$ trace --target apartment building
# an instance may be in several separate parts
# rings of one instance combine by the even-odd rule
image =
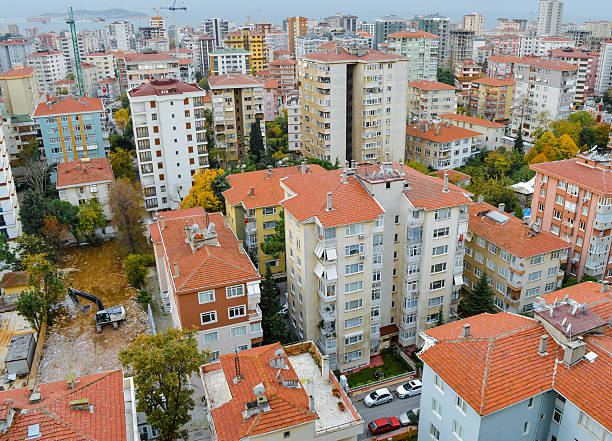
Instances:
[[[147,80],[166,79],[175,79],[179,78],[179,66],[178,61],[174,56],[164,53],[153,52],[151,53],[128,53],[121,55],[117,55],[117,65],[121,90],[122,94],[132,89],[141,85]]]
[[[273,256],[266,255],[261,249],[261,244],[265,241],[267,236],[275,234],[275,228],[281,217],[282,208],[281,201],[284,197],[284,192],[280,184],[280,180],[288,176],[307,173],[318,174],[325,171],[322,167],[315,165],[302,165],[294,167],[283,167],[230,175],[227,180],[230,188],[223,193],[225,201],[228,224],[239,240],[243,241],[251,256],[255,257],[257,269],[264,274],[268,265],[274,274],[283,274],[285,270],[285,256],[283,252],[276,260]]]
[[[492,151],[502,146],[502,138],[504,137],[506,125],[481,118],[472,117],[460,114],[447,113],[447,114],[438,115],[442,122],[447,122],[455,126],[475,131],[481,134],[477,137],[476,150],[485,150]]]
[[[426,121],[407,125],[406,130],[406,157],[408,161],[412,159],[438,170],[456,168],[465,164],[470,156],[478,152],[478,138],[482,133],[453,125],[448,122],[442,123],[433,123]]]
[[[35,52],[34,44],[30,41],[21,39],[11,39],[0,42],[0,73],[10,70],[18,66],[22,66],[26,64],[26,56],[34,52]]]
[[[594,153],[579,155],[574,159],[531,165],[536,174],[535,186],[531,204],[532,212],[532,223],[543,231],[548,231],[567,241],[570,247],[567,273],[580,280],[584,274],[606,280],[612,277],[612,267],[609,263],[610,259],[610,239],[609,230],[612,219],[612,195],[604,183],[610,177],[609,160],[608,155],[600,156]]]
[[[561,32],[561,26],[563,11],[563,1],[559,0],[540,0],[537,27],[537,35],[542,36],[558,36]]]
[[[464,60],[472,60],[473,58],[474,37],[475,35],[474,31],[462,29],[450,30],[449,56],[453,63],[461,62]]]
[[[31,117],[39,124],[43,139],[45,154],[48,164],[53,164],[84,158],[104,158],[110,147],[108,140],[108,134],[104,126],[107,116],[100,98],[82,97],[74,98],[69,96],[62,99],[55,98],[39,104]]]
[[[612,40],[602,42],[600,50],[600,57],[598,65],[595,88],[596,93],[601,96],[609,90],[612,86]]]
[[[287,32],[279,31],[270,31],[265,33],[265,42],[268,49],[268,62],[270,63],[275,60],[274,57],[274,52],[280,50],[289,51],[289,37]]]
[[[194,54],[193,57],[195,64],[195,69],[201,72],[204,77],[209,77],[210,75],[209,54],[214,51],[214,38],[208,35],[204,35],[198,37],[193,50]]]
[[[501,56],[505,56],[518,57],[520,50],[520,36],[517,34],[504,34],[506,35],[493,36],[488,40],[488,44],[494,48],[494,55]]]
[[[78,160],[70,161],[58,164],[56,186],[60,200],[69,202],[76,207],[93,199],[97,200],[103,208],[105,216],[109,221],[111,218],[111,213],[109,203],[109,192],[111,185],[115,180],[109,159],[105,157],[103,158],[84,158]]]
[[[100,77],[98,73],[98,68],[95,64],[81,63],[81,75],[83,83],[84,94],[87,96],[95,97],[97,92],[97,83]]]
[[[108,50],[117,50],[124,51],[135,50],[135,36],[134,25],[128,21],[118,20],[120,21],[115,21],[105,26],[103,31],[104,47]]]
[[[350,160],[361,161],[394,160],[403,162],[405,136],[406,106],[407,99],[405,85],[407,81],[408,60],[398,55],[369,50],[361,47],[346,49],[338,45],[305,56],[298,60],[298,73],[302,106],[302,152],[304,156],[328,160],[334,163],[337,159],[340,164]]]
[[[432,81],[436,80],[439,57],[439,38],[437,35],[422,31],[410,30],[406,30],[408,31],[389,34],[388,37],[387,50],[396,54],[406,57],[410,60],[408,72],[408,81]]]
[[[107,78],[117,78],[115,56],[112,52],[105,51],[105,52],[86,53],[82,58],[82,63],[96,66],[97,70],[97,82]]]
[[[145,207],[150,211],[154,211],[178,208],[182,200],[190,191],[194,174],[208,168],[208,154],[205,131],[204,97],[206,93],[194,84],[184,83],[174,79],[163,79],[146,82],[128,92],[130,103],[139,174],[145,197]]]
[[[264,102],[263,100],[264,106],[263,105],[264,113],[264,122],[274,121],[279,116],[280,106],[282,99],[279,92],[279,87],[278,80],[274,79],[268,79],[264,81]]]
[[[251,53],[248,51],[240,49],[217,49],[210,53],[209,54],[209,62],[210,76],[212,77],[229,74],[229,73],[238,72],[245,75],[249,75],[252,71],[251,62]]]
[[[329,43],[329,39],[325,36],[314,34],[306,34],[296,38],[294,48],[294,54],[296,59],[301,58],[308,54],[312,53],[317,52],[322,45]]]
[[[512,441],[520,439],[570,441],[602,441],[612,437],[612,419],[609,409],[612,404],[612,394],[609,387],[612,358],[607,348],[612,338],[609,315],[612,304],[609,289],[591,281],[546,294],[537,306],[533,318],[504,312],[474,316],[425,331],[422,336],[426,344],[419,356],[424,363],[419,424],[419,441],[461,439],[465,441],[483,441],[487,440]],[[457,375],[457,366],[470,365],[470,376]]]
[[[574,100],[574,107],[583,105],[587,96],[592,96],[595,92],[595,84],[597,73],[600,53],[596,52],[586,52],[570,48],[563,48],[550,51],[548,56],[553,60],[557,60],[578,66],[576,81],[576,90]]]
[[[268,67],[268,49],[265,42],[265,35],[255,31],[243,29],[238,31],[227,33],[224,38],[224,46],[228,49],[233,49],[242,50],[250,52],[250,59],[249,63],[250,71],[245,73],[254,75]]]
[[[154,250],[157,271],[164,307],[171,315],[175,327],[183,329],[197,329],[198,349],[210,351],[214,360],[220,355],[249,349],[262,343],[263,333],[261,326],[260,293],[260,276],[232,231],[226,224],[222,213],[207,213],[202,206],[188,209],[163,212],[149,227]]]
[[[407,27],[407,20],[396,15],[387,15],[389,16],[384,16],[377,19],[374,24],[374,36],[373,43],[374,49],[379,49],[380,45],[386,42],[389,35],[391,34],[405,31]]]
[[[302,107],[298,96],[292,96],[286,101],[284,108],[287,112],[288,128],[288,150],[294,152],[300,152],[302,148],[301,111]]]
[[[424,16],[416,16],[415,19],[417,22],[418,30],[423,31],[437,35],[440,37],[439,44],[439,49],[438,53],[439,57],[438,64],[441,67],[451,67],[450,52],[450,29],[451,31],[450,19],[439,14],[431,14]]]
[[[7,115],[31,115],[38,104],[40,100],[40,93],[38,87],[38,82],[36,76],[35,68],[16,65],[15,67],[0,74],[0,87],[4,104],[4,109]]]
[[[407,115],[410,122],[423,121],[428,121],[437,118],[439,114],[450,113],[455,113],[457,109],[457,88],[441,82],[424,80],[426,81],[408,82],[408,104]]]
[[[278,91],[285,101],[287,96],[291,94],[297,95],[298,88],[297,85],[297,61],[292,59],[290,60],[275,60],[270,63],[270,78],[278,80]]]
[[[19,217],[19,202],[18,198],[10,161],[11,157],[8,150],[7,139],[5,127],[8,123],[4,120],[0,120],[0,216],[0,235],[11,241],[15,239],[21,235],[21,223]]]
[[[472,81],[470,92],[470,98],[469,109],[470,115],[480,117],[492,121],[510,121],[514,93],[515,81],[511,79],[499,79],[492,77],[482,77]]]
[[[583,23],[584,30],[592,32],[592,37],[598,39],[608,39],[612,37],[612,22],[605,20],[598,21],[588,21]]]
[[[524,139],[529,142],[533,141],[532,133],[536,126],[536,116],[546,109],[549,118],[553,121],[566,118],[571,112],[574,99],[578,66],[558,61],[529,58],[515,64],[515,71],[514,78],[516,83],[515,92],[515,100],[526,100],[526,105],[521,109],[520,116],[512,120],[512,133],[516,134],[521,126]]]
[[[226,160],[235,162],[242,158],[247,149],[252,124],[259,122],[265,146],[265,125],[263,109],[263,81],[249,75],[231,73],[217,76],[209,78],[210,92],[212,98],[214,131],[216,146],[224,150]]]
[[[236,441],[247,438],[254,438],[264,441],[273,441],[281,439],[336,441],[356,441],[364,430],[364,422],[343,390],[337,399],[327,399],[335,388],[341,388],[330,369],[328,357],[320,353],[311,341],[299,344],[283,347],[278,343],[240,352],[235,355],[221,355],[218,361],[202,366],[201,373],[207,405],[207,413],[213,441]],[[279,377],[276,382],[268,379]],[[301,381],[308,377],[308,384]],[[337,404],[343,403],[342,410]]]
[[[546,37],[527,34],[520,37],[519,51],[518,56],[521,57],[546,57],[549,53],[552,50],[569,47],[575,47],[575,43],[573,39],[562,37]]]
[[[482,67],[470,58],[461,60],[454,63],[454,74],[453,72],[455,86],[460,90],[465,91],[470,91],[473,81],[483,76]]]
[[[470,215],[466,240],[466,253],[464,259],[464,289],[469,293],[475,288],[483,273],[487,274],[489,284],[495,295],[494,304],[499,310],[519,313],[532,311],[538,296],[560,288],[564,273],[560,266],[567,261],[568,243],[550,233],[533,229],[511,214],[505,213],[503,203],[498,208],[486,203],[480,198],[477,204],[472,204],[469,208]]]
[[[209,19],[204,19],[201,23],[203,32],[214,39],[214,48],[221,48],[225,34],[229,32],[229,21],[225,19],[219,18],[211,18]]]
[[[38,85],[40,92],[48,94],[53,94],[54,90],[53,83],[56,81],[65,79],[68,72],[64,57],[60,51],[54,50],[44,51],[35,52],[26,56],[27,65],[35,69]]]
[[[487,65],[486,76],[501,79],[511,79],[514,77],[515,65],[523,61],[523,59],[515,56],[494,55],[488,58]]]
[[[295,53],[295,42],[297,38],[307,33],[307,25],[308,19],[305,17],[295,16],[297,17],[289,17],[286,22],[288,38],[289,51]]]
[[[482,35],[485,29],[484,24],[484,19],[483,15],[475,12],[463,16],[462,23],[462,28],[469,31],[473,31],[476,36]]]
[[[314,340],[324,354],[330,355],[330,365],[344,371],[369,364],[370,357],[389,345],[392,339],[403,345],[414,344],[417,332],[439,319],[439,314],[448,319],[452,303],[458,300],[460,285],[454,286],[454,280],[459,282],[462,262],[456,261],[462,249],[458,244],[459,234],[467,233],[467,203],[471,202],[459,189],[438,178],[427,176],[401,165],[389,163],[327,172],[319,175],[297,174],[280,180],[286,195],[284,199],[287,275],[291,324],[301,338]]]

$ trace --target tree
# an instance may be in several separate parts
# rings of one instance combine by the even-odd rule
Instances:
[[[20,205],[20,209],[19,213],[23,230],[27,234],[40,235],[44,220],[48,212],[48,203],[41,194],[37,191],[29,189],[25,193],[23,199]]]
[[[25,180],[29,187],[42,195],[46,195],[50,174],[50,168],[46,162],[37,159],[33,159],[25,162],[22,168]]]
[[[133,376],[136,390],[137,411],[147,414],[147,421],[159,431],[160,441],[174,441],[178,439],[187,439],[187,431],[183,427],[190,419],[190,411],[194,408],[193,391],[189,386],[189,378],[207,361],[209,353],[199,352],[194,330],[180,330],[171,328],[164,332],[152,335],[142,334],[126,349],[120,350],[119,357],[122,364]]]
[[[204,207],[207,212],[217,212],[223,210],[223,205],[221,201],[214,192],[212,186],[213,181],[220,175],[224,174],[224,169],[212,169],[208,168],[194,175],[194,183],[191,188],[188,195],[184,198],[181,204],[181,208],[189,208],[199,206]]]
[[[576,145],[579,141],[579,135],[582,128],[578,122],[574,123],[566,119],[554,121],[550,124],[550,128],[554,134],[558,138],[564,135],[569,135]]]
[[[0,235],[0,270],[4,270],[9,268],[14,265],[18,262],[17,258],[15,254],[11,249],[7,237],[3,235]]]
[[[39,332],[43,322],[47,306],[44,298],[39,292],[33,291],[25,291],[20,294],[18,300],[16,307],[17,312],[26,320],[37,333]]]
[[[146,266],[146,256],[139,254],[129,254],[123,261],[123,265],[126,276],[129,284],[135,288],[139,289],[143,286],[148,270]]]
[[[280,301],[280,295],[271,272],[269,265],[266,265],[266,272],[261,284],[261,291],[260,306],[262,313],[263,343],[268,344],[277,342],[288,343],[290,338],[286,325],[285,319],[280,312],[282,308]]]
[[[599,151],[603,151],[604,152],[608,151],[608,147],[610,134],[610,124],[600,124],[595,128],[594,139],[594,145],[596,145]]]
[[[127,93],[123,93],[120,97],[121,105],[122,108],[126,109],[130,107],[129,99],[127,95]]]
[[[578,152],[578,148],[576,144],[571,137],[567,134],[562,134],[556,141],[553,147],[555,154],[555,160],[567,159],[575,157]]]
[[[453,73],[451,69],[439,68],[437,70],[437,81],[443,83],[453,86],[454,86],[454,78]]]
[[[263,155],[265,151],[265,148],[261,131],[260,123],[260,119],[258,117],[255,122],[251,124],[251,129],[249,139],[249,151],[253,158],[254,162],[259,162],[263,159]]]
[[[596,121],[588,112],[584,111],[579,111],[573,113],[568,116],[567,120],[573,123],[579,124],[581,128],[591,128],[595,125]]]
[[[485,159],[485,163],[489,175],[492,176],[502,177],[506,175],[510,168],[510,163],[506,155],[503,151],[496,150],[489,153]]]
[[[16,239],[16,245],[15,252],[17,259],[13,265],[13,271],[26,271],[25,260],[28,256],[39,255],[45,256],[47,258],[51,258],[51,251],[48,244],[41,237],[33,235],[23,234]]]
[[[122,108],[116,111],[113,115],[113,117],[119,129],[123,132],[125,129],[130,119],[130,117],[129,113],[127,109],[122,107]]]
[[[549,110],[544,110],[535,115],[534,121],[535,119],[535,129],[532,134],[533,138],[538,138],[541,134],[548,130],[552,121]]]
[[[124,178],[116,180],[112,183],[109,193],[109,204],[112,217],[111,221],[122,243],[126,244],[128,249],[132,253],[136,253],[144,244],[144,229],[141,219],[145,213],[143,196],[141,190]]]
[[[264,241],[260,243],[260,247],[263,252],[268,255],[273,257],[278,260],[285,249],[285,231],[284,214],[283,210],[279,210],[279,220],[276,221],[275,229],[275,233],[267,237]]]
[[[59,199],[54,199],[49,204],[49,214],[55,217],[60,225],[68,229],[76,239],[77,237],[77,229],[79,222],[79,207],[73,205],[66,201],[63,201]]]
[[[518,153],[522,156],[523,156],[525,151],[524,146],[524,142],[522,136],[522,132],[523,131],[519,130],[513,146],[513,151],[517,152]]]
[[[202,89],[208,92],[210,89],[209,83],[207,78],[200,78],[202,79],[198,80],[198,86]]]
[[[428,175],[430,172],[427,166],[422,163],[417,161],[413,159],[412,159],[406,163],[406,165],[424,174]]]
[[[512,183],[507,177],[499,178],[493,178],[486,176],[473,177],[468,188],[473,193],[477,195],[482,195],[487,203],[498,207],[500,203],[504,203],[506,211],[511,212],[516,211],[520,209],[520,204],[516,195],[512,189],[508,186]]]
[[[41,230],[44,239],[47,244],[54,250],[56,258],[59,257],[59,253],[63,246],[61,236],[63,229],[55,216],[49,215],[44,218],[44,224]]]
[[[96,229],[106,228],[107,221],[101,203],[96,199],[91,199],[79,206],[79,222],[76,230],[78,237],[84,239],[88,242],[93,242],[97,240]]]
[[[475,315],[483,313],[494,313],[494,293],[488,283],[488,277],[486,271],[485,271],[476,285],[474,289],[465,296],[461,305],[464,312],[469,315]]]
[[[134,156],[132,152],[119,147],[115,149],[115,151],[110,153],[109,157],[113,173],[116,179],[126,178],[130,181],[135,181],[136,177],[136,171],[134,165]]]
[[[33,135],[28,141],[27,145],[23,146],[21,150],[18,153],[18,161],[19,165],[23,166],[27,164],[32,161],[38,161],[40,158],[39,144],[37,138]]]
[[[221,205],[221,210],[225,215],[226,213],[225,198],[222,193],[230,188],[231,188],[227,180],[227,176],[222,172],[215,177],[211,183],[211,189],[216,198],[220,201]]]

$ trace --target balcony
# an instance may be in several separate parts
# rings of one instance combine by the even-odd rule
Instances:
[[[324,354],[328,355],[335,354],[337,350],[336,342],[336,338],[335,337],[327,338],[325,338],[322,334],[318,342],[319,347]]]
[[[596,259],[587,258],[584,268],[584,273],[594,277],[598,277],[604,273],[606,266],[606,262]]]
[[[252,331],[252,329],[250,333],[250,337],[251,339],[255,339],[262,338],[263,336],[263,330],[256,331]]]
[[[336,295],[335,284],[333,285],[328,285],[323,287],[323,290],[319,289],[318,292],[320,299],[327,303],[336,301],[337,297]]]
[[[336,314],[335,303],[330,303],[320,302],[319,313],[322,319],[326,322],[331,322],[335,321],[336,317]]]
[[[510,285],[510,288],[516,290],[521,290],[523,286],[523,284],[521,280],[516,278],[512,279],[508,278],[507,281],[508,285]]]
[[[595,216],[593,224],[593,228],[601,231],[606,230],[612,228],[612,212],[599,208],[602,206],[598,206]]]
[[[249,322],[257,322],[262,320],[262,312],[258,304],[256,304],[255,307],[255,312],[251,312],[248,314],[248,318]]]
[[[513,259],[510,264],[510,269],[515,272],[521,274],[525,272],[525,259]]]

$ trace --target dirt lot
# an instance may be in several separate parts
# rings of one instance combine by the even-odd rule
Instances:
[[[112,326],[105,326],[100,334],[95,333],[94,314],[97,309],[94,304],[85,314],[77,309],[67,296],[66,304],[68,313],[57,321],[48,333],[37,379],[38,383],[65,379],[70,371],[79,376],[121,368],[117,355],[120,349],[124,348],[139,334],[148,332],[147,315],[135,301],[136,290],[128,286],[123,270],[117,242],[111,241],[96,245],[68,248],[59,266],[68,272],[68,281],[76,289],[96,295],[101,299],[105,307],[124,305],[128,318],[119,325],[119,330],[114,330]],[[90,304],[87,300],[81,299],[82,304]]]

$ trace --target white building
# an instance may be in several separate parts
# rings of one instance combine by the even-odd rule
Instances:
[[[13,68],[17,65],[25,65],[26,60],[26,56],[34,52],[34,44],[30,41],[18,39],[13,39],[0,42],[0,72],[5,72]]]
[[[135,38],[134,25],[128,22],[119,20],[121,21],[116,21],[105,26],[103,31],[105,46],[106,50],[117,50],[126,51],[135,49]]]
[[[265,34],[265,41],[268,51],[269,62],[274,61],[273,56],[274,52],[278,50],[282,50],[289,51],[289,37],[287,32],[277,31],[270,31]]]
[[[68,72],[64,56],[60,51],[55,50],[32,53],[26,57],[28,66],[35,68],[37,78],[40,92],[50,94],[54,94],[54,82],[65,79]]]
[[[241,49],[217,49],[210,53],[209,54],[209,62],[210,76],[218,76],[227,74],[233,72],[238,72],[245,75],[251,74],[251,65],[250,61],[251,57],[251,52]]]
[[[217,49],[223,47],[223,41],[225,36],[229,31],[229,21],[221,18],[212,18],[208,19],[204,19],[201,24],[203,32],[214,39],[214,44]]]
[[[560,0],[540,0],[537,28],[537,35],[544,36],[555,36],[560,34],[560,30],[563,12],[563,2]]]
[[[178,208],[182,200],[190,191],[194,174],[208,167],[208,156],[205,133],[204,96],[205,92],[193,84],[183,83],[174,79],[162,79],[146,82],[128,92],[130,102],[140,179],[143,188],[147,210],[152,211]]]
[[[301,126],[301,105],[297,97],[294,97],[286,102],[285,109],[287,110],[288,128],[288,147],[289,151],[300,152],[302,147],[301,137],[302,139]]]
[[[320,46],[329,42],[329,39],[323,36],[312,34],[305,34],[307,35],[300,36],[295,39],[295,52],[296,58],[302,57],[306,55],[317,51]]]
[[[458,114],[451,113],[439,115],[439,118],[444,122],[448,122],[455,126],[475,131],[481,133],[477,138],[476,148],[479,150],[493,151],[502,146],[502,138],[504,137],[505,125],[482,118],[476,118]]]
[[[608,41],[601,44],[600,56],[597,73],[595,88],[597,94],[601,95],[607,92],[612,86],[612,41]]]
[[[473,31],[476,36],[482,35],[485,29],[484,26],[484,19],[483,15],[474,12],[463,16],[463,29]]]
[[[563,48],[573,48],[577,45],[573,39],[562,37],[549,37],[529,35],[520,36],[519,43],[519,57],[548,57],[550,51]]]
[[[19,218],[19,203],[17,193],[10,163],[10,157],[5,140],[4,131],[7,122],[0,120],[0,136],[1,134],[0,144],[0,234],[9,240],[15,239],[21,235],[21,224]]]
[[[110,52],[106,51],[107,52],[95,52],[86,54],[82,57],[81,61],[84,63],[95,65],[97,68],[98,81],[108,78],[116,78],[116,72],[115,59],[114,55]]]

